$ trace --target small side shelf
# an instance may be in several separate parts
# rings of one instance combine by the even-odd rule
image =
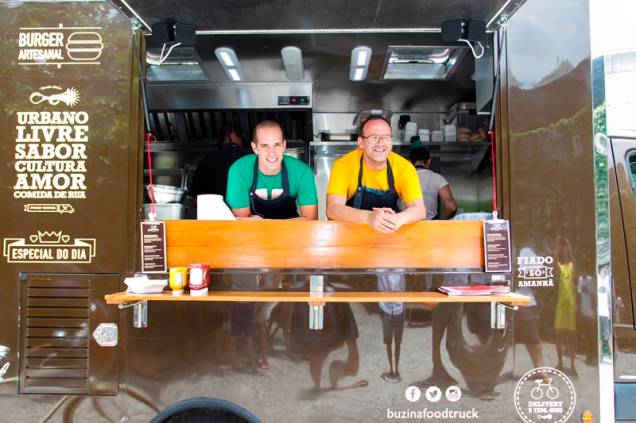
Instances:
[[[105,295],[107,304],[124,304],[142,301],[230,302],[304,302],[308,303],[319,302],[326,303],[333,302],[364,303],[377,302],[393,302],[426,303],[432,304],[439,303],[488,303],[495,302],[515,306],[525,306],[529,304],[530,298],[521,294],[511,293],[482,296],[450,296],[437,292],[363,292],[355,291],[325,292],[319,295],[310,292],[296,291],[211,291],[206,296],[193,296],[186,293],[182,295],[173,295],[168,291],[158,294],[135,294],[122,292]]]
[[[499,294],[484,296],[450,296],[437,292],[370,292],[348,291],[335,292],[271,291],[212,291],[202,296],[193,296],[188,294],[174,295],[169,291],[158,294],[134,294],[123,292],[104,295],[107,304],[118,304],[120,309],[134,307],[133,313],[134,327],[140,328],[147,327],[147,312],[148,302],[283,302],[306,303],[321,316],[322,308],[326,303],[334,302],[349,303],[394,302],[437,304],[442,303],[491,303],[491,327],[495,329],[505,329],[505,308],[515,310],[520,306],[527,306],[530,302],[530,297],[514,293]],[[321,329],[323,325],[319,324],[311,329]],[[321,321],[321,317],[316,318]]]

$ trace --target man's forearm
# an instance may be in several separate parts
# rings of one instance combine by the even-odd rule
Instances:
[[[426,215],[424,205],[422,204],[415,204],[409,205],[406,209],[399,213],[402,218],[403,224],[408,224],[416,222],[424,219]]]
[[[370,211],[356,209],[343,204],[338,204],[336,205],[332,205],[327,208],[327,215],[330,220],[350,222],[351,223],[357,223],[368,224],[369,219]]]

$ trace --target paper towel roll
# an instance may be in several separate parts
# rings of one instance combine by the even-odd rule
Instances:
[[[197,195],[197,220],[236,220],[230,209],[223,200],[222,195],[212,194]]]

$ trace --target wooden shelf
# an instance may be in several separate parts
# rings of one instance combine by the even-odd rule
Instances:
[[[319,303],[339,302],[354,303],[392,302],[421,303],[435,304],[440,303],[500,303],[512,306],[527,306],[530,302],[530,297],[514,293],[500,294],[485,296],[450,296],[437,292],[356,292],[352,291],[336,292],[326,292],[321,295],[317,295],[302,291],[292,292],[286,291],[282,292],[270,291],[211,291],[205,296],[192,296],[186,293],[182,295],[173,295],[169,290],[159,294],[134,294],[122,292],[105,295],[107,304],[127,304],[142,301],[187,302],[284,302]]]

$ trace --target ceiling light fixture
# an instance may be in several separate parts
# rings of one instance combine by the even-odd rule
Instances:
[[[302,52],[299,47],[293,46],[288,46],[281,49],[281,54],[284,66],[288,79],[294,81],[304,80],[304,68],[303,63]]]
[[[215,54],[226,75],[230,80],[235,81],[239,81],[244,80],[244,75],[242,70],[237,56],[233,49],[226,47],[220,47],[215,50]]]
[[[368,68],[372,52],[371,48],[364,46],[358,46],[352,49],[351,57],[350,72],[349,78],[353,81],[361,81],[367,78]]]

